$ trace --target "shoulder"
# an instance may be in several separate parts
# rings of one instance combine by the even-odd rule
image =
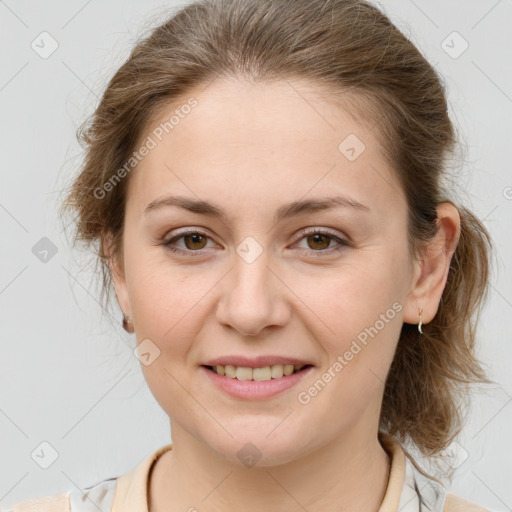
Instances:
[[[147,511],[147,489],[151,470],[156,460],[163,454],[172,448],[172,444],[168,444],[157,449],[148,455],[136,466],[130,471],[122,475],[107,479],[88,487],[59,493],[53,495],[36,497],[22,501],[6,509],[0,507],[0,512],[98,512],[98,509],[102,512],[124,512],[128,510],[139,512]]]
[[[42,496],[24,500],[2,511],[3,512],[70,512],[70,499],[69,501],[70,491],[48,496]]]
[[[446,500],[444,510],[444,512],[493,512],[488,509],[482,507],[463,498],[452,493],[446,493]]]
[[[0,510],[0,512],[96,512],[99,510],[106,512],[111,510],[116,488],[117,478],[104,480],[94,485],[81,490],[76,490],[63,492],[53,495],[37,497],[25,500],[16,504],[5,510]]]

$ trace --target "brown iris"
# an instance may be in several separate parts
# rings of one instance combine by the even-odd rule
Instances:
[[[201,249],[205,247],[207,237],[198,233],[194,233],[196,234],[188,234],[183,236],[184,242],[185,240],[185,245],[188,249],[192,250],[196,249]],[[190,244],[188,241],[191,240]]]
[[[316,233],[318,234],[314,234],[307,237],[309,247],[313,249],[325,249],[329,247],[330,242],[330,238],[328,235],[320,234]],[[320,244],[321,247],[315,246],[310,244],[310,240],[313,240],[313,244]],[[322,238],[323,240],[325,242],[322,242]],[[324,243],[327,242],[326,244]]]

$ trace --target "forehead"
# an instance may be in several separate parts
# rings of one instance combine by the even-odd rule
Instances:
[[[151,121],[139,140],[139,146],[151,139],[151,148],[131,175],[128,202],[134,203],[139,213],[151,200],[165,192],[170,192],[229,201],[235,195],[250,201],[277,201],[282,198],[296,199],[307,194],[313,196],[337,192],[380,204],[381,207],[404,200],[397,178],[384,160],[377,136],[368,124],[359,121],[340,106],[327,100],[325,88],[321,89],[312,82],[286,79],[271,83],[253,82],[236,78],[218,78],[208,85],[191,89],[188,94],[172,102]]]

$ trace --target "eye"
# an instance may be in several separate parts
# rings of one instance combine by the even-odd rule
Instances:
[[[349,242],[328,231],[316,229],[317,230],[303,231],[301,241],[306,240],[308,247],[305,252],[313,253],[315,257],[340,251],[349,246]],[[338,246],[330,247],[331,241],[337,242]],[[303,252],[302,248],[300,252]]]
[[[165,241],[164,244],[171,252],[181,253],[191,255],[201,255],[209,237],[206,233],[196,230],[189,229]],[[183,239],[185,246],[184,248],[176,247],[175,242],[181,239]]]
[[[302,230],[300,241],[305,240],[309,247],[298,252],[306,252],[315,256],[320,256],[341,251],[346,247],[350,245],[349,242],[328,231],[318,229],[308,231]],[[189,229],[174,236],[163,243],[170,251],[193,256],[198,256],[202,254],[210,237],[205,233],[196,229]],[[183,240],[185,247],[181,247],[177,246],[176,241]],[[337,243],[334,247],[330,246],[333,241]]]

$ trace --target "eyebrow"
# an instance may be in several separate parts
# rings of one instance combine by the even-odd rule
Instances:
[[[349,207],[360,211],[367,212],[371,211],[369,207],[353,199],[343,196],[336,196],[332,197],[306,200],[299,200],[280,207],[276,212],[274,216],[274,222],[277,223],[284,219],[287,219],[302,214],[328,210],[340,207]],[[193,213],[211,216],[218,218],[227,223],[228,216],[225,210],[218,206],[206,201],[193,199],[181,196],[177,196],[165,195],[150,202],[143,211],[143,215],[146,215],[161,208],[173,206],[182,208]]]

